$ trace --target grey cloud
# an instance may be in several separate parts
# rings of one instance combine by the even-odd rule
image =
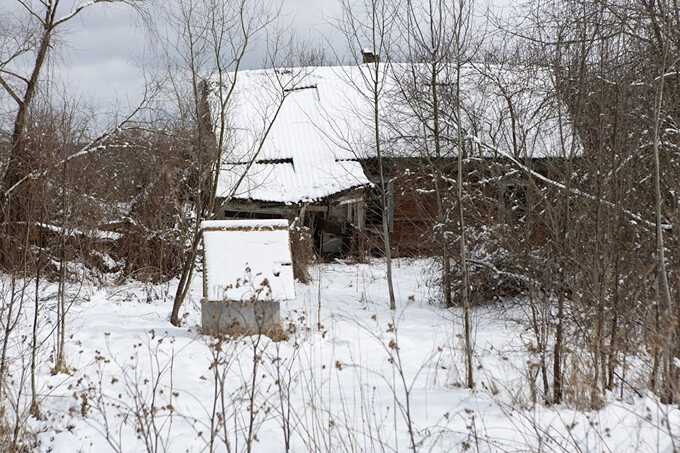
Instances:
[[[71,95],[93,104],[98,109],[106,111],[114,104],[140,98],[145,82],[145,72],[155,71],[159,64],[150,45],[152,39],[133,9],[121,5],[105,4],[85,11],[61,32],[58,50],[52,59],[56,64],[54,73],[59,83],[68,87]],[[277,21],[278,27],[285,32],[295,35],[297,40],[318,48],[326,49],[331,62],[334,58],[330,46],[342,56],[346,54],[346,41],[333,25],[341,13],[338,0],[282,0],[282,12]],[[245,62],[247,68],[259,68],[265,60],[266,45],[261,38],[254,45]],[[0,0],[0,15],[9,13],[20,14],[20,7],[12,0]],[[511,0],[486,0],[493,9],[512,4]],[[79,0],[64,0],[64,13]]]
[[[61,35],[62,45],[57,55],[58,68],[56,73],[62,84],[71,87],[79,96],[92,102],[99,108],[107,109],[107,105],[122,99],[135,99],[142,95],[145,79],[145,73],[157,69],[159,63],[153,56],[154,50],[150,44],[152,38],[134,11],[121,5],[106,5],[85,11]],[[335,29],[329,24],[339,14],[336,0],[323,1],[315,0],[285,0],[276,26],[308,44],[325,48],[330,41],[334,47],[345,44],[334,35]],[[266,45],[262,36],[253,45],[244,62],[246,68],[259,68],[265,60]]]

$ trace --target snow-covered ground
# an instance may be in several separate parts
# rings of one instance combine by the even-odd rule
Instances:
[[[216,345],[214,340],[199,333],[201,275],[196,276],[182,328],[174,328],[168,320],[176,282],[153,286],[133,283],[123,286],[80,289],[81,300],[70,308],[67,358],[72,374],[50,375],[49,343],[43,347],[43,362],[38,381],[43,420],[29,419],[31,429],[38,433],[41,452],[211,452],[211,432],[218,432],[212,443],[213,451],[246,451],[251,437],[253,452],[310,451],[337,452],[410,451],[412,440],[417,451],[491,451],[674,452],[669,431],[674,431],[676,449],[680,440],[680,411],[658,404],[654,398],[612,395],[601,411],[580,412],[565,406],[548,408],[531,403],[527,371],[529,335],[519,323],[521,308],[509,304],[481,307],[474,311],[474,327],[477,389],[472,391],[463,388],[462,319],[459,310],[445,310],[427,303],[433,295],[428,283],[427,261],[399,261],[395,270],[398,309],[394,314],[388,309],[383,268],[380,263],[347,265],[339,263],[320,265],[312,269],[313,283],[296,287],[297,298],[281,307],[289,339],[278,343],[252,337]],[[53,312],[45,301],[43,333],[52,328]],[[26,350],[19,340],[13,350]]]

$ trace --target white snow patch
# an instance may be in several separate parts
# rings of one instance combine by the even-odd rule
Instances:
[[[462,309],[448,310],[425,303],[434,289],[428,281],[429,260],[395,260],[394,270],[397,311],[388,310],[384,264],[326,264],[313,267],[311,285],[297,285],[295,298],[280,305],[285,324],[293,326],[286,341],[276,343],[252,337],[221,343],[222,358],[230,366],[224,375],[227,430],[232,451],[245,451],[251,383],[255,382],[254,452],[284,452],[284,414],[290,414],[290,452],[412,451],[405,417],[406,400],[400,372],[409,390],[409,407],[418,451],[440,452],[469,451],[488,453],[504,451],[602,451],[622,453],[655,453],[672,450],[680,437],[680,409],[663,405],[651,396],[640,397],[630,394],[619,400],[612,395],[600,411],[578,411],[565,406],[547,407],[531,405],[528,398],[527,362],[531,357],[525,344],[532,338],[515,320],[523,315],[518,308],[495,305],[473,309],[477,390],[471,392],[461,386],[463,376]],[[40,453],[95,453],[148,451],[144,440],[162,440],[156,451],[207,453],[215,390],[214,382],[215,358],[214,339],[199,334],[201,274],[194,280],[185,305],[184,327],[172,327],[168,318],[177,281],[153,286],[131,282],[122,287],[82,287],[82,299],[72,306],[67,323],[67,359],[72,375],[50,375],[51,347],[43,347],[37,383],[44,420],[28,424],[38,433]],[[46,299],[40,313],[42,339],[54,327],[54,299]],[[23,358],[29,357],[25,341],[17,339],[8,349],[15,376]],[[30,338],[32,311],[26,311],[18,329]],[[155,420],[141,431],[138,422],[143,414],[154,414]],[[225,444],[218,437],[214,452],[226,452]],[[49,283],[40,293],[55,294],[56,285]],[[31,394],[27,381],[24,398]],[[260,364],[254,377],[253,363]]]
[[[240,220],[210,221],[202,223],[204,248],[207,297],[210,300],[245,300],[249,299],[286,301],[295,298],[295,291],[287,219],[275,220]]]

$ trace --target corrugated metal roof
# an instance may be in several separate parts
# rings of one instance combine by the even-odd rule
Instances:
[[[273,70],[244,71],[240,73],[232,103],[228,108],[228,127],[231,133],[227,145],[227,151],[218,186],[218,195],[225,196],[242,175],[253,156],[266,128],[273,118],[283,92],[276,77],[291,79],[298,76],[296,89],[289,91],[262,147],[248,173],[236,191],[236,198],[292,203],[317,200],[339,192],[370,184],[358,162],[341,161],[341,159],[354,158],[348,143],[344,143],[339,130],[349,131],[348,124],[331,124],[335,117],[342,121],[349,117],[347,113],[339,114],[336,108],[356,103],[356,99],[344,98],[352,92],[336,72],[337,68],[304,68],[296,70],[296,74],[275,74]]]
[[[318,200],[343,191],[369,184],[358,161],[333,161],[328,165],[321,165],[319,161],[305,162],[299,165],[306,168],[295,167],[292,163],[253,164],[234,195],[235,198],[274,202],[293,203]],[[218,194],[225,196],[236,184],[247,167],[247,164],[236,164],[223,169],[218,182]]]

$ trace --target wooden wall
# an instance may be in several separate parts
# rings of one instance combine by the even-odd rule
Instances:
[[[393,215],[391,224],[393,256],[431,256],[436,246],[433,242],[433,229],[437,220],[437,199],[434,192],[432,169],[417,159],[386,159],[384,166],[386,177],[390,182],[390,194],[389,199],[393,201]],[[466,195],[466,222],[469,226],[516,222],[521,215],[521,210],[513,210],[509,203],[533,203],[537,201],[523,198],[521,186],[526,183],[525,175],[513,169],[507,162],[478,159],[467,164],[465,169]],[[454,206],[457,201],[455,182],[457,175],[457,161],[452,159],[438,165],[449,185],[447,189],[449,206]],[[364,240],[370,254],[377,255],[382,253],[383,246],[381,224],[367,224]],[[367,176],[377,186],[379,182],[377,163],[373,161],[363,161],[362,165]],[[538,230],[531,233],[535,241],[542,242],[546,236],[538,224]],[[450,219],[449,230],[458,233],[457,218]],[[539,168],[544,164],[538,161],[533,163],[544,173],[548,168]],[[509,191],[518,191],[519,196],[509,196]],[[372,194],[379,199],[373,204],[380,202],[378,194]]]

